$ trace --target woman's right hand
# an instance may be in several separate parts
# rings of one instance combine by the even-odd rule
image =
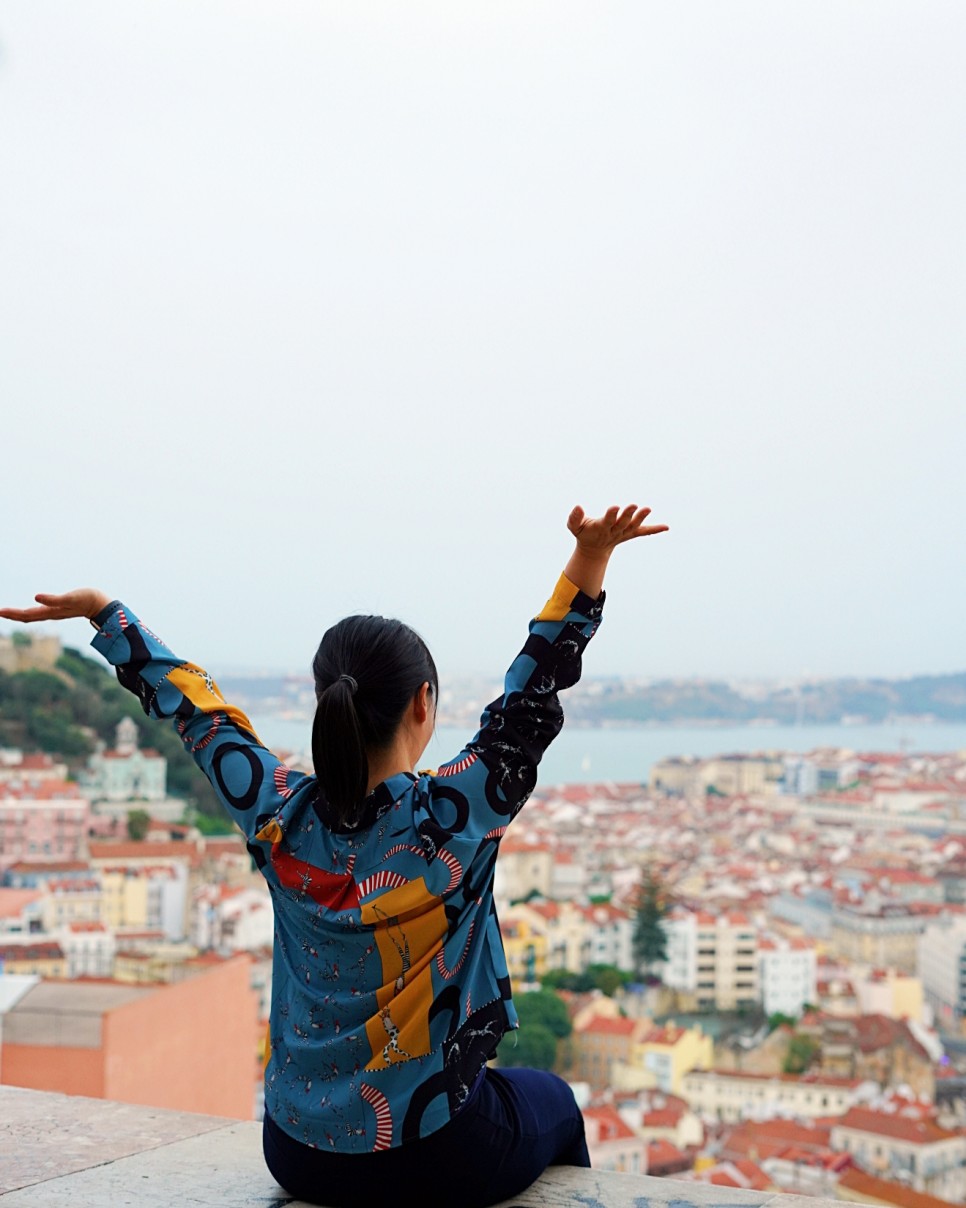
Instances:
[[[578,547],[589,552],[610,552],[619,544],[638,537],[654,535],[668,530],[668,525],[645,525],[644,522],[650,514],[651,508],[638,508],[633,504],[621,509],[615,505],[609,508],[603,517],[595,519],[586,517],[583,508],[577,505],[568,516],[567,527],[577,540]]]
[[[568,579],[589,597],[596,599],[602,590],[605,571],[611,555],[618,545],[636,538],[653,535],[669,530],[667,525],[645,525],[650,509],[629,505],[623,509],[612,505],[601,518],[588,518],[581,506],[574,507],[568,518],[567,527],[576,539],[576,547],[564,571]]]
[[[111,602],[111,598],[96,589],[88,588],[81,588],[59,595],[39,592],[34,598],[39,606],[25,609],[6,608],[0,609],[0,617],[10,620],[26,623],[45,621],[56,621],[78,617],[93,618]]]

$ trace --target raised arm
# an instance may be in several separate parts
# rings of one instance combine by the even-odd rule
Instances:
[[[188,752],[210,781],[229,813],[250,840],[304,777],[287,769],[261,743],[245,713],[225,700],[211,676],[204,669],[179,658],[128,609],[95,589],[85,588],[59,595],[37,594],[37,606],[26,609],[0,609],[0,617],[25,623],[87,617],[98,631],[91,644],[114,666],[120,683],[138,697],[146,714],[154,718],[172,720]]]
[[[666,531],[667,525],[646,525],[649,509],[632,506],[621,509],[613,506],[599,519],[588,518],[581,507],[573,508],[567,526],[575,538],[575,548],[550,598],[530,624],[528,640],[506,674],[503,694],[483,711],[479,732],[457,757],[439,769],[435,777],[436,795],[452,802],[458,813],[465,809],[476,813],[474,830],[500,830],[512,819],[532,793],[541,756],[562,727],[563,715],[557,693],[575,684],[580,676],[583,651],[599,625],[604,601],[603,582],[609,560],[617,546],[633,539]]]

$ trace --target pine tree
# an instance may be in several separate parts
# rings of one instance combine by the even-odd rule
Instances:
[[[636,967],[639,976],[648,972],[653,965],[667,961],[667,937],[662,921],[668,911],[662,884],[649,868],[642,877],[635,920],[635,927],[632,941]]]

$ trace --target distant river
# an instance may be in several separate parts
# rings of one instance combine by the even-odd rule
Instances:
[[[705,757],[717,754],[777,750],[804,752],[817,747],[842,747],[858,751],[901,752],[938,752],[966,750],[966,724],[905,722],[893,724],[865,725],[658,727],[634,728],[582,728],[566,727],[552,745],[541,763],[540,778],[542,785],[607,781],[647,782],[651,765],[668,756],[689,755]],[[309,748],[311,723],[269,716],[253,718],[261,738],[271,747],[291,751]],[[439,766],[457,753],[472,734],[453,728],[441,726],[426,753],[424,766]]]

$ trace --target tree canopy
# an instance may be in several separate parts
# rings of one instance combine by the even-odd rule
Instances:
[[[543,976],[542,981],[543,988],[568,990],[575,992],[586,992],[597,989],[611,998],[617,990],[631,981],[631,975],[612,965],[602,964],[595,964],[578,973],[567,970],[553,970]]]
[[[662,922],[668,911],[665,889],[652,870],[648,869],[642,877],[636,910],[632,945],[638,974],[643,975],[650,971],[654,965],[667,961],[667,935]]]
[[[498,1055],[500,1065],[552,1070],[556,1064],[558,1041],[567,1038],[573,1029],[564,1001],[553,990],[543,989],[513,996],[520,1022],[520,1028],[504,1037],[499,1046]]]

